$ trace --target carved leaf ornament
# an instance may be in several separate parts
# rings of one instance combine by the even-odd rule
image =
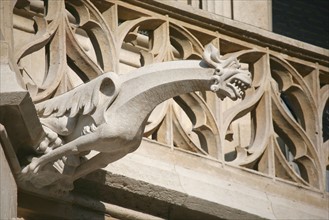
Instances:
[[[173,148],[213,158],[221,162],[257,171],[269,176],[291,181],[301,185],[323,189],[325,185],[325,168],[322,161],[328,161],[328,153],[325,149],[325,131],[321,128],[322,113],[328,111],[325,104],[318,105],[316,98],[316,86],[311,86],[307,78],[316,71],[316,65],[308,65],[309,73],[301,75],[299,66],[263,48],[251,49],[254,47],[230,43],[227,39],[216,32],[205,30],[183,22],[177,22],[169,17],[130,9],[129,4],[119,1],[41,1],[31,2],[22,0],[17,2],[14,14],[34,21],[29,27],[33,33],[15,44],[15,58],[22,71],[23,77],[34,102],[43,110],[44,117],[53,110],[42,107],[42,101],[50,99],[44,103],[56,102],[56,96],[69,91],[73,93],[78,90],[73,88],[108,72],[114,72],[123,75],[142,66],[169,61],[202,59],[204,49],[207,44],[212,42],[219,50],[215,48],[215,52],[208,54],[211,61],[233,57],[238,60],[229,60],[226,65],[241,65],[251,72],[253,81],[251,86],[242,97],[244,99],[235,101],[215,99],[216,94],[209,92],[190,93],[174,97],[158,105],[148,119],[144,136],[167,145]],[[324,73],[321,91],[321,103],[328,103],[328,73]],[[71,112],[73,117],[83,106],[86,114],[94,110],[95,103],[87,103],[82,100],[75,110]],[[39,56],[41,66],[34,71],[26,65],[27,61]],[[64,103],[57,111],[57,115],[62,115],[70,108]],[[231,83],[231,87],[243,86],[241,80]],[[92,91],[86,97],[98,95]],[[20,29],[16,34],[25,31]]]

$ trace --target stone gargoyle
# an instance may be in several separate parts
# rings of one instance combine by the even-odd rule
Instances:
[[[218,97],[222,99],[228,97],[234,100],[244,97],[245,91],[251,84],[252,79],[250,71],[241,69],[238,59],[233,56],[226,58],[220,57],[219,52],[212,44],[206,46],[202,61],[189,60],[181,61],[174,61],[149,65],[136,70],[124,75],[118,75],[112,72],[104,74],[83,85],[79,86],[68,92],[35,105],[46,135],[46,137],[37,148],[40,153],[40,157],[34,157],[28,165],[23,168],[21,176],[23,180],[31,183],[37,187],[42,187],[63,181],[71,183],[78,178],[117,160],[134,151],[138,148],[141,142],[148,117],[154,108],[163,101],[181,94],[197,91],[203,91],[210,90],[217,93]],[[99,151],[97,155],[85,161],[81,161],[81,156],[88,154],[92,150]]]

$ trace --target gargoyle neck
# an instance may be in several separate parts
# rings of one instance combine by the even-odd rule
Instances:
[[[109,114],[107,119],[112,121],[111,116],[125,120],[129,120],[137,124],[143,122],[157,105],[166,100],[181,94],[197,91],[209,90],[211,85],[211,77],[214,73],[214,69],[209,67],[201,61],[174,61],[176,62],[160,63],[144,67],[122,77],[123,78],[120,92],[114,103],[111,106],[108,112]]]

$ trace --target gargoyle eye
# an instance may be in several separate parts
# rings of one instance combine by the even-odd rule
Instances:
[[[217,70],[215,70],[217,74],[221,72],[222,71],[218,68],[215,69]]]

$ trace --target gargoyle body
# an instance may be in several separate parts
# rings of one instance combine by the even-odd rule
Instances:
[[[38,149],[42,155],[33,159],[31,163],[22,170],[22,175],[27,176],[29,181],[40,187],[60,181],[63,174],[72,182],[76,179],[121,158],[127,154],[136,150],[141,142],[148,117],[154,108],[163,101],[181,94],[197,91],[213,90],[221,98],[228,97],[234,100],[243,97],[245,91],[251,84],[251,73],[247,70],[242,70],[236,57],[230,57],[226,59],[221,59],[217,50],[212,45],[207,45],[203,61],[175,61],[155,64],[143,67],[125,75],[118,75],[114,73],[107,73],[66,93],[35,105],[44,128],[48,137],[40,144]],[[33,180],[33,174],[46,172],[46,167],[55,167],[58,172],[57,177],[42,183]],[[85,162],[78,161],[81,155],[87,154],[91,150],[101,152]]]

